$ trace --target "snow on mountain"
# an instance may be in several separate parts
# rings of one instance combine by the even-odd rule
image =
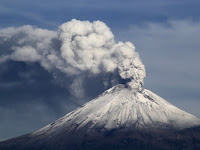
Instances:
[[[46,135],[53,135],[62,132],[67,133],[71,133],[75,131],[81,131],[83,128],[86,133],[91,132],[96,129],[103,131],[108,131],[114,129],[123,129],[121,128],[130,129],[141,129],[162,128],[166,129],[169,128],[180,129],[192,127],[200,125],[200,119],[176,107],[152,92],[146,89],[138,92],[137,90],[125,87],[125,85],[119,85],[107,90],[96,98],[90,101],[81,107],[69,113],[63,117],[41,129],[37,131],[32,133],[32,136],[35,136],[43,134]]]

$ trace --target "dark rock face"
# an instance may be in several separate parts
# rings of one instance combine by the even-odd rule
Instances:
[[[162,130],[164,129],[140,130],[126,131],[118,130],[106,131],[103,133],[90,134],[82,133],[74,133],[66,134],[64,133],[57,135],[49,137],[41,135],[37,136],[31,136],[30,134],[26,135],[16,138],[5,141],[0,143],[0,149],[3,150],[81,150],[125,150],[152,150],[161,149],[166,150],[171,149],[178,150],[176,149],[196,150],[200,149],[200,127],[193,128],[181,130]]]

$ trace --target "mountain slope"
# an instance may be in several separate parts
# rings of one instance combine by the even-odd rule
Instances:
[[[19,137],[2,142],[0,142],[0,149],[9,150],[41,150],[45,149],[52,150],[77,150],[82,149],[86,150],[93,149],[127,149],[125,150],[143,149],[200,149],[200,119],[190,114],[179,109],[147,89],[140,91],[125,87],[125,85],[118,85],[106,91],[93,100],[92,100],[81,107],[69,113],[63,117],[41,129],[32,133]]]
[[[136,91],[135,89],[127,88],[123,85],[118,85],[106,91],[95,99],[87,103],[81,107],[63,117],[51,124],[33,133],[32,135],[47,134],[54,134],[65,131],[66,132],[75,132],[84,129],[84,132],[93,132],[97,129],[103,132],[108,130],[125,128],[126,129],[136,129],[147,128],[145,129],[154,128],[169,128],[180,129],[187,128],[195,126],[200,125],[200,119],[190,114],[179,109],[163,99],[152,92],[145,89],[141,92]]]

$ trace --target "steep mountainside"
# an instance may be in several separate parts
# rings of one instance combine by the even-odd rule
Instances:
[[[170,147],[171,149],[184,148],[189,149],[200,148],[200,131],[198,126],[200,126],[200,119],[190,114],[179,109],[147,89],[140,91],[135,89],[127,88],[123,85],[118,85],[106,91],[93,100],[92,100],[81,107],[71,112],[63,117],[41,129],[32,133],[0,143],[0,148],[17,150],[33,149],[57,149],[61,150],[68,149],[114,149],[125,149],[168,149],[165,147]]]
[[[118,85],[106,91],[95,99],[87,103],[81,107],[63,117],[51,124],[33,133],[33,135],[47,134],[55,134],[58,132],[63,132],[63,130],[66,132],[77,132],[83,128],[87,131],[84,132],[92,132],[97,128],[103,131],[108,130],[115,129],[128,128],[132,129],[139,128],[144,128],[148,129],[153,128],[171,128],[180,129],[187,128],[195,126],[200,125],[200,119],[190,114],[179,109],[163,99],[152,92],[148,90],[144,89],[143,91],[139,92],[134,89],[126,88],[122,85]]]

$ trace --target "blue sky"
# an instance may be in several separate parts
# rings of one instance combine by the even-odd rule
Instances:
[[[154,0],[150,1],[146,0],[126,0],[122,1],[118,0],[97,1],[91,0],[60,0],[56,1],[46,0],[41,1],[37,0],[32,1],[22,0],[15,1],[5,0],[0,0],[0,29],[11,27],[18,27],[24,25],[31,25],[37,27],[56,31],[59,25],[72,19],[87,20],[91,21],[100,20],[106,23],[110,28],[115,36],[115,41],[130,41],[134,43],[146,68],[147,74],[145,81],[144,87],[149,89],[184,110],[200,117],[200,113],[199,109],[200,103],[200,71],[199,67],[200,61],[200,45],[199,41],[200,37],[200,10],[199,12],[200,1],[196,0]],[[0,128],[0,140],[6,139],[33,131],[51,122],[77,107],[83,102],[75,102],[70,98],[66,89],[55,82],[52,76],[37,63],[27,63],[10,61],[0,65],[0,117],[1,121]],[[0,54],[4,53],[6,45],[0,45]],[[99,93],[94,91],[94,96]]]

